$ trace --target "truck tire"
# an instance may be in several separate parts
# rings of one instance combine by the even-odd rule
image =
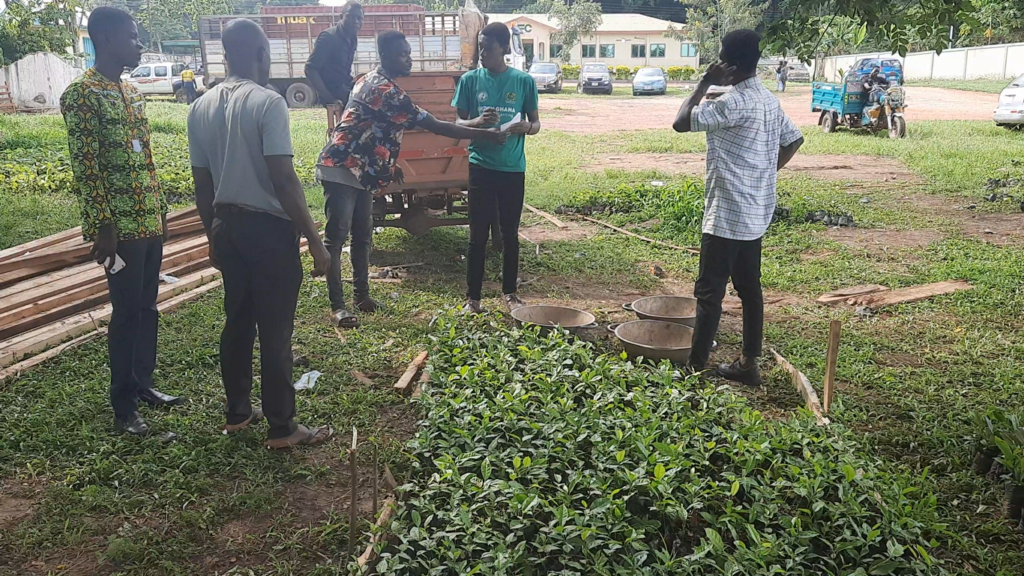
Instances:
[[[183,88],[179,88],[174,94],[176,102],[184,104],[187,103],[187,97]]]
[[[290,85],[285,92],[285,96],[287,103],[290,108],[308,108],[316,105],[317,101],[317,96],[315,91],[309,85],[302,82],[297,82]]]
[[[836,125],[836,120],[834,114],[828,111],[823,111],[820,121],[820,125],[824,133],[831,133],[835,131]]]

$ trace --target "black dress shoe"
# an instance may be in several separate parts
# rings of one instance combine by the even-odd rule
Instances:
[[[129,434],[139,436],[145,436],[150,433],[150,429],[148,425],[138,412],[133,412],[130,417],[125,420],[120,419],[116,419],[115,426],[117,434]]]
[[[717,367],[716,373],[722,378],[752,387],[761,386],[763,382],[758,369],[756,361],[750,361],[749,366],[744,367],[741,360],[737,360],[730,364],[722,364]]]
[[[151,388],[147,388],[139,391],[138,396],[139,400],[155,407],[164,406],[175,406],[183,403],[183,399],[179,397],[168,395]]]

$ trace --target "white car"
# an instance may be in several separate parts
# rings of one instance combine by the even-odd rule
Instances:
[[[176,96],[181,87],[181,73],[188,67],[184,64],[179,62],[156,62],[138,65],[128,76],[127,81],[133,85],[142,95],[157,95]],[[203,86],[202,77],[196,73],[195,77],[198,90]]]
[[[1011,82],[1000,94],[997,107],[994,112],[993,119],[997,125],[1009,128],[1019,128],[1024,127],[1024,73]]]

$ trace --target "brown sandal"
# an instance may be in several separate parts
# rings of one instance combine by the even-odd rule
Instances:
[[[251,415],[243,422],[236,424],[225,424],[223,428],[223,432],[225,435],[238,432],[263,419],[263,413],[261,409],[256,407],[253,407]]]
[[[304,446],[314,446],[319,445],[325,442],[333,436],[333,429],[326,426],[311,429],[300,425],[296,431],[291,435],[287,437],[269,440],[266,443],[267,448],[274,450],[290,449],[295,447]]]

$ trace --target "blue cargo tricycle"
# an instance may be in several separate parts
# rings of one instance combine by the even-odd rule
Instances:
[[[874,102],[869,102],[871,96],[864,88],[864,78],[847,76],[843,83],[839,84],[816,82],[812,84],[812,111],[820,112],[819,124],[824,132],[833,133],[839,125],[852,129],[861,128],[874,132],[888,130],[890,138],[902,138],[906,136],[906,124],[904,116],[905,100],[905,92],[901,86],[892,86],[886,90],[879,89]]]

